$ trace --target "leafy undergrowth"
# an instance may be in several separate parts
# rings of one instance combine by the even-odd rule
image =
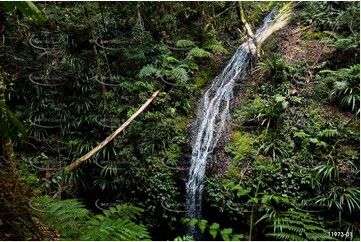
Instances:
[[[33,3],[0,3],[0,29],[3,39],[0,62],[1,116],[2,155],[15,154],[16,162],[1,161],[0,200],[2,206],[0,220],[0,238],[5,240],[40,239],[84,239],[113,240],[172,239],[181,234],[183,213],[173,212],[182,210],[185,170],[188,166],[187,126],[199,94],[221,67],[230,53],[246,38],[245,30],[240,30],[239,7],[243,7],[253,29],[274,6],[283,6],[283,2],[212,2],[133,2],[113,3],[37,2],[38,11]],[[273,37],[263,48],[265,54],[257,66],[232,120],[234,127],[231,142],[226,149],[228,156],[218,156],[230,161],[228,173],[208,176],[205,208],[216,207],[205,220],[189,222],[213,239],[297,239],[322,240],[331,239],[329,231],[348,231],[347,239],[358,239],[359,188],[359,2],[297,2],[295,25]],[[159,88],[160,93],[148,108],[115,140],[86,162],[69,174],[62,173],[64,167],[90,151],[123,123]],[[144,210],[139,219],[127,217],[123,210],[138,213],[134,205]],[[16,119],[24,123],[27,135],[22,133]],[[77,201],[66,198],[82,198],[86,209]],[[61,197],[65,200],[47,199],[44,195]],[[29,207],[44,204],[33,211]],[[41,197],[29,203],[30,197]],[[5,141],[11,137],[13,144]],[[120,204],[133,205],[122,208]],[[110,206],[117,207],[104,212]],[[47,19],[44,23],[40,13]]]
[[[209,204],[231,220],[238,221],[237,227],[245,233],[246,238],[254,240],[276,239],[285,240],[357,240],[359,236],[359,194],[359,147],[360,126],[359,119],[359,66],[357,56],[346,56],[351,45],[341,47],[338,41],[343,38],[356,43],[360,40],[351,32],[333,26],[322,29],[316,19],[312,25],[306,25],[301,16],[298,21],[306,26],[290,26],[281,33],[275,53],[266,54],[254,68],[252,80],[248,82],[242,101],[232,117],[233,128],[231,141],[225,150],[234,158],[226,175],[214,175],[208,178],[206,199]],[[332,234],[333,231],[343,231],[343,236]],[[340,59],[340,52],[345,54],[343,65]],[[345,13],[354,7],[351,3]],[[354,53],[359,50],[354,46]],[[339,15],[339,21],[344,15]]]
[[[125,240],[129,241],[134,240],[138,241],[145,240],[150,240],[149,234],[144,225],[135,223],[142,211],[142,209],[126,205],[116,205],[115,207],[111,207],[107,210],[103,210],[103,213],[95,215],[85,208],[84,205],[75,199],[59,200],[55,200],[49,197],[42,197],[38,198],[34,198],[31,202],[31,206],[35,212],[39,214],[48,227],[60,234],[60,238],[64,240]]]

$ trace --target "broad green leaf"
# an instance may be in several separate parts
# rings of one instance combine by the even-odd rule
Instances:
[[[255,198],[250,198],[248,201],[248,202],[258,204],[258,200],[259,202],[258,198],[254,197]]]
[[[231,234],[233,230],[232,228],[225,228],[227,229],[223,229],[220,233],[221,236],[223,240],[227,241],[231,240],[229,238],[230,233]]]
[[[264,195],[262,198],[261,202],[264,204],[266,204],[269,200],[270,202],[270,200],[272,196],[273,195]]]
[[[244,235],[242,234],[236,234],[232,235],[231,241],[239,241],[243,239],[244,237]]]
[[[179,62],[179,60],[172,56],[168,56],[166,59],[167,61],[174,62]]]
[[[26,17],[31,21],[35,23],[41,24],[45,22],[45,18],[41,11],[40,11],[32,1],[19,1],[15,2],[3,2],[3,6],[5,6],[9,11],[13,11],[15,6],[17,10],[18,10]]]
[[[181,223],[183,223],[184,224],[189,222],[190,220],[190,218],[181,218]]]
[[[275,96],[275,100],[277,103],[284,102],[286,99],[287,98],[278,94],[276,95]]]
[[[240,197],[246,195],[251,192],[250,190],[246,189],[241,189],[243,190],[238,190],[237,195],[237,197]]]
[[[218,230],[220,226],[218,223],[214,223],[210,226],[209,231],[209,232],[212,236],[214,240],[217,235],[218,231]]]
[[[189,223],[189,225],[192,229],[198,221],[198,219],[194,218],[192,218]]]
[[[200,228],[202,233],[204,233],[204,231],[208,222],[207,220],[202,219],[199,224],[199,228]]]

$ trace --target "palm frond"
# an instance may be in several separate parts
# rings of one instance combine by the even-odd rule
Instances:
[[[4,102],[0,101],[0,135],[3,137],[18,138],[27,136],[26,135],[26,130],[24,126],[18,119],[15,115]]]

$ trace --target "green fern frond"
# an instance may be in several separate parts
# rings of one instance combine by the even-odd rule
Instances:
[[[133,86],[133,82],[128,81],[124,81],[120,83],[119,86],[121,88],[125,90],[129,89]]]
[[[180,61],[174,57],[173,56],[169,56],[165,59],[169,62],[172,62],[179,63]]]
[[[325,229],[321,227],[314,224],[313,225],[309,225],[305,224],[304,227],[306,230],[311,231],[320,231],[325,232]],[[315,223],[318,223],[314,221],[312,221]]]
[[[204,45],[203,44],[203,48],[212,52],[213,53],[217,53],[228,54],[228,51],[224,48],[220,42],[215,39],[211,39],[213,40],[206,41]]]
[[[173,78],[174,76],[177,79],[182,80],[180,81],[185,82],[189,80],[189,77],[187,72],[184,68],[180,67],[176,67],[172,68],[171,72],[170,72]]]
[[[35,209],[36,213],[40,213],[45,224],[61,234],[62,239],[71,240],[129,240],[150,240],[150,236],[145,226],[137,224],[133,221],[139,216],[142,211],[142,209],[126,205],[119,205],[109,208],[109,210],[104,210],[102,214],[93,215],[90,211],[83,207],[85,206],[75,199],[60,200],[59,201],[49,197],[42,197],[31,200],[31,206]]]
[[[323,232],[325,233],[307,233],[306,235],[308,240],[323,241],[336,240],[336,238],[329,236],[327,232]]]
[[[143,225],[139,225],[127,219],[111,219],[105,216],[96,216],[89,222],[90,226],[87,232],[81,238],[81,240],[124,240],[128,241],[135,240],[137,241],[142,240],[149,240],[150,238],[149,233]]]
[[[209,45],[204,48],[208,50],[209,50],[213,53],[220,53],[227,54],[228,52],[223,46],[219,45]]]
[[[273,223],[272,225],[274,232],[266,235],[281,240],[312,240],[318,236],[324,236],[324,238],[328,238],[327,231],[323,228],[323,224],[315,217],[310,214],[300,211],[287,210],[289,211],[278,213],[277,217],[273,218]]]
[[[183,40],[179,40],[176,42],[176,46],[178,47],[185,48],[190,47],[194,47],[195,45],[195,43],[193,41],[185,39],[181,39]]]
[[[70,199],[58,201],[49,197],[42,197],[33,199],[33,203],[38,212],[40,212],[47,226],[52,227],[56,231],[60,232],[64,239],[71,239],[78,238],[80,228],[85,225],[86,222],[89,218],[91,213],[86,208],[85,210],[84,205],[75,199]]]
[[[144,82],[142,81],[135,81],[134,84],[134,86],[139,87],[145,87],[148,85]]]
[[[132,222],[143,210],[139,208],[133,206],[125,205],[117,205],[117,206],[109,208],[109,210],[104,210],[102,214],[95,215],[88,223],[88,229],[86,233],[80,238],[83,240],[128,240],[126,241],[135,240],[149,240],[150,238],[149,234],[145,227]]]
[[[133,220],[137,219],[139,215],[143,212],[143,209],[129,205],[119,204],[114,207],[110,207],[109,210],[104,210],[103,213],[106,216],[110,218],[121,218],[126,219]]]
[[[198,47],[195,47],[191,49],[188,54],[187,58],[191,59],[196,57],[197,58],[208,58],[213,56],[213,54],[203,49]]]
[[[338,39],[338,36],[335,32],[331,31],[325,31],[322,33],[324,33],[336,39]]]
[[[304,224],[302,219],[302,221],[300,220],[294,220],[290,218],[280,218],[279,220],[281,225],[282,224],[290,224],[294,225],[303,226]]]
[[[294,234],[286,233],[282,232],[284,233],[269,233],[265,235],[268,236],[273,237],[279,240],[296,241],[303,241],[307,240],[305,239],[300,236]]]
[[[335,136],[339,135],[339,133],[337,129],[326,129],[324,130],[323,130],[319,132],[318,131],[318,136],[323,137],[329,138],[332,137],[337,137]]]
[[[305,229],[304,228],[292,225],[285,224],[281,224],[276,226],[275,225],[276,230],[278,230],[282,232],[283,230],[287,230],[291,231],[295,233],[301,233],[305,232]]]
[[[144,66],[140,71],[138,75],[140,78],[147,77],[154,75],[155,75],[160,71],[152,65],[146,65],[148,66]]]

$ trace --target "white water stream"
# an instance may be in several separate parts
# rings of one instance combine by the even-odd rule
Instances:
[[[242,79],[242,75],[246,75],[245,71],[249,64],[250,57],[256,53],[256,47],[252,40],[248,40],[240,46],[221,73],[213,80],[211,86],[204,94],[198,105],[198,110],[200,110],[201,114],[197,121],[195,139],[192,150],[191,164],[188,181],[186,184],[186,208],[187,210],[186,217],[191,218],[201,219],[201,210],[204,185],[204,181],[207,162],[210,158],[213,151],[224,131],[226,121],[230,113],[230,102],[233,96],[233,88],[236,81]],[[261,43],[276,30],[284,26],[286,20],[282,21],[272,21],[276,11],[274,9],[267,15],[263,21],[263,26],[256,32],[255,37],[257,43]],[[193,236],[194,239],[198,239],[199,235],[196,229],[189,229],[188,234]]]

